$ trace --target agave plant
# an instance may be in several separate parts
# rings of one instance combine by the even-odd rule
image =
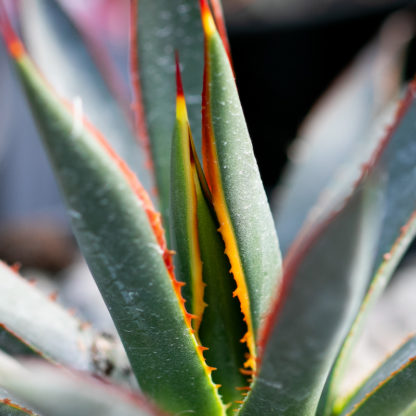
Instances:
[[[238,96],[219,2],[211,0],[131,0],[131,60],[136,130],[132,129],[110,86],[105,80],[82,39],[83,32],[69,18],[57,2],[27,0],[21,8],[21,23],[34,63],[9,22],[4,6],[0,10],[0,27],[7,49],[28,99],[67,204],[76,238],[114,321],[122,344],[78,320],[2,263],[0,267],[0,291],[1,353],[0,357],[1,415],[82,415],[285,415],[416,415],[416,344],[413,336],[350,395],[339,390],[352,345],[368,309],[385,286],[416,231],[416,84],[411,82],[389,129],[351,162],[345,176],[330,187],[296,236],[285,237],[285,248],[292,241],[282,263],[274,223],[261,182]],[[148,187],[155,173],[159,214],[142,182]],[[18,355],[36,355],[40,360],[15,360]]]

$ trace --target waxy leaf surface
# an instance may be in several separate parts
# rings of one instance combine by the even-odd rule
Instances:
[[[177,119],[173,137],[172,150],[172,172],[171,203],[174,244],[177,255],[177,278],[187,283],[183,292],[190,306],[189,311],[196,315],[194,326],[203,347],[208,348],[204,353],[208,364],[216,368],[212,375],[215,382],[221,385],[219,391],[225,404],[241,398],[241,391],[237,390],[247,384],[240,370],[244,361],[244,347],[240,341],[244,334],[243,318],[241,314],[238,300],[231,295],[236,286],[229,271],[230,266],[224,251],[224,245],[221,235],[217,232],[218,225],[203,175],[193,144],[187,117],[184,98],[179,87],[177,102]],[[233,410],[231,406],[227,411],[230,415]]]
[[[214,415],[223,415],[223,408],[204,362],[196,347],[196,341],[186,323],[184,312],[177,296],[175,282],[168,267],[169,254],[162,244],[163,232],[157,224],[158,216],[153,210],[150,201],[134,175],[116,155],[103,138],[75,111],[62,104],[37,72],[14,35],[9,33],[7,37],[10,51],[14,58],[17,70],[32,108],[68,206],[75,235],[114,321],[142,390],[165,409],[176,413],[191,410],[199,414]]]
[[[272,218],[260,176],[242,111],[230,62],[206,2],[201,1],[202,17],[205,36],[205,56],[206,62],[204,78],[203,105],[203,161],[204,169],[211,192],[214,207],[220,226],[219,230],[224,240],[226,253],[230,261],[232,273],[237,285],[235,293],[239,300],[248,330],[245,339],[251,356],[246,363],[247,367],[255,368],[255,341],[260,324],[276,293],[281,273],[280,252]]]
[[[368,282],[368,291],[360,311],[346,339],[328,382],[325,393],[320,404],[320,413],[329,414],[341,379],[348,362],[349,354],[370,306],[374,303],[387,284],[403,255],[416,235],[416,143],[414,139],[416,131],[414,120],[416,116],[416,83],[412,82],[408,87],[405,97],[399,105],[393,125],[387,129],[386,134],[379,140],[373,161],[375,165],[372,169],[377,171],[383,183],[381,212],[383,225],[377,245],[376,255]]]
[[[185,95],[187,99],[190,124],[195,136],[196,146],[200,146],[201,118],[201,97],[203,73],[203,38],[198,5],[195,0],[132,0],[132,4],[137,4],[132,9],[136,26],[131,29],[135,32],[137,42],[131,46],[137,48],[132,57],[138,64],[138,75],[140,82],[146,122],[156,177],[160,202],[160,207],[166,228],[168,229],[170,184],[170,154],[172,131],[175,119],[175,67],[174,54],[175,50],[179,52],[183,74]]]
[[[70,366],[85,371],[94,371],[92,347],[97,335],[88,327],[72,316],[55,302],[49,299],[32,285],[3,263],[0,263],[0,292],[1,296],[0,309],[0,324],[3,330],[7,332],[19,342],[50,360]],[[24,352],[20,350],[14,352]]]
[[[242,416],[294,415],[311,416],[315,414],[318,403],[326,378],[345,335],[356,313],[366,289],[366,279],[371,269],[375,246],[378,235],[377,208],[379,201],[372,187],[361,187],[353,194],[343,209],[331,218],[323,225],[301,241],[285,262],[282,289],[279,297],[267,322],[260,345],[263,349],[259,373],[241,411]]]

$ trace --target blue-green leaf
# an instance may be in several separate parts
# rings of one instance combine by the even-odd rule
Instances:
[[[398,415],[409,407],[416,399],[416,337],[412,337],[379,367],[346,402],[336,413],[345,416],[349,415],[364,416],[385,416]]]

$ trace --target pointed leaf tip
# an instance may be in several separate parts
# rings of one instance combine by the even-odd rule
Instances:
[[[184,96],[183,86],[180,68],[179,53],[176,49],[175,54],[175,60],[176,76],[176,80],[177,96]]]
[[[25,52],[24,46],[19,39],[10,22],[4,3],[0,2],[0,33],[3,38],[8,51],[13,58],[17,59],[22,56]]]
[[[200,4],[201,14],[202,24],[205,36],[209,38],[210,37],[217,31],[216,25],[213,17],[207,0],[200,0]]]
[[[188,117],[187,110],[184,93],[182,80],[180,68],[179,56],[178,51],[175,51],[175,55],[176,77],[176,116],[178,120],[188,125]]]

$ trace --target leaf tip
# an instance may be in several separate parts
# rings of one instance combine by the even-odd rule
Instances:
[[[5,7],[3,2],[0,2],[0,33],[4,40],[6,46],[10,55],[15,59],[19,59],[25,53],[25,49],[23,45],[18,36],[14,30],[11,24]]]
[[[188,119],[183,87],[180,68],[179,58],[178,51],[175,51],[176,78],[176,115],[178,120],[182,122],[187,122]]]
[[[205,36],[209,38],[217,31],[215,23],[210,9],[207,0],[200,0],[200,5],[202,24]]]

